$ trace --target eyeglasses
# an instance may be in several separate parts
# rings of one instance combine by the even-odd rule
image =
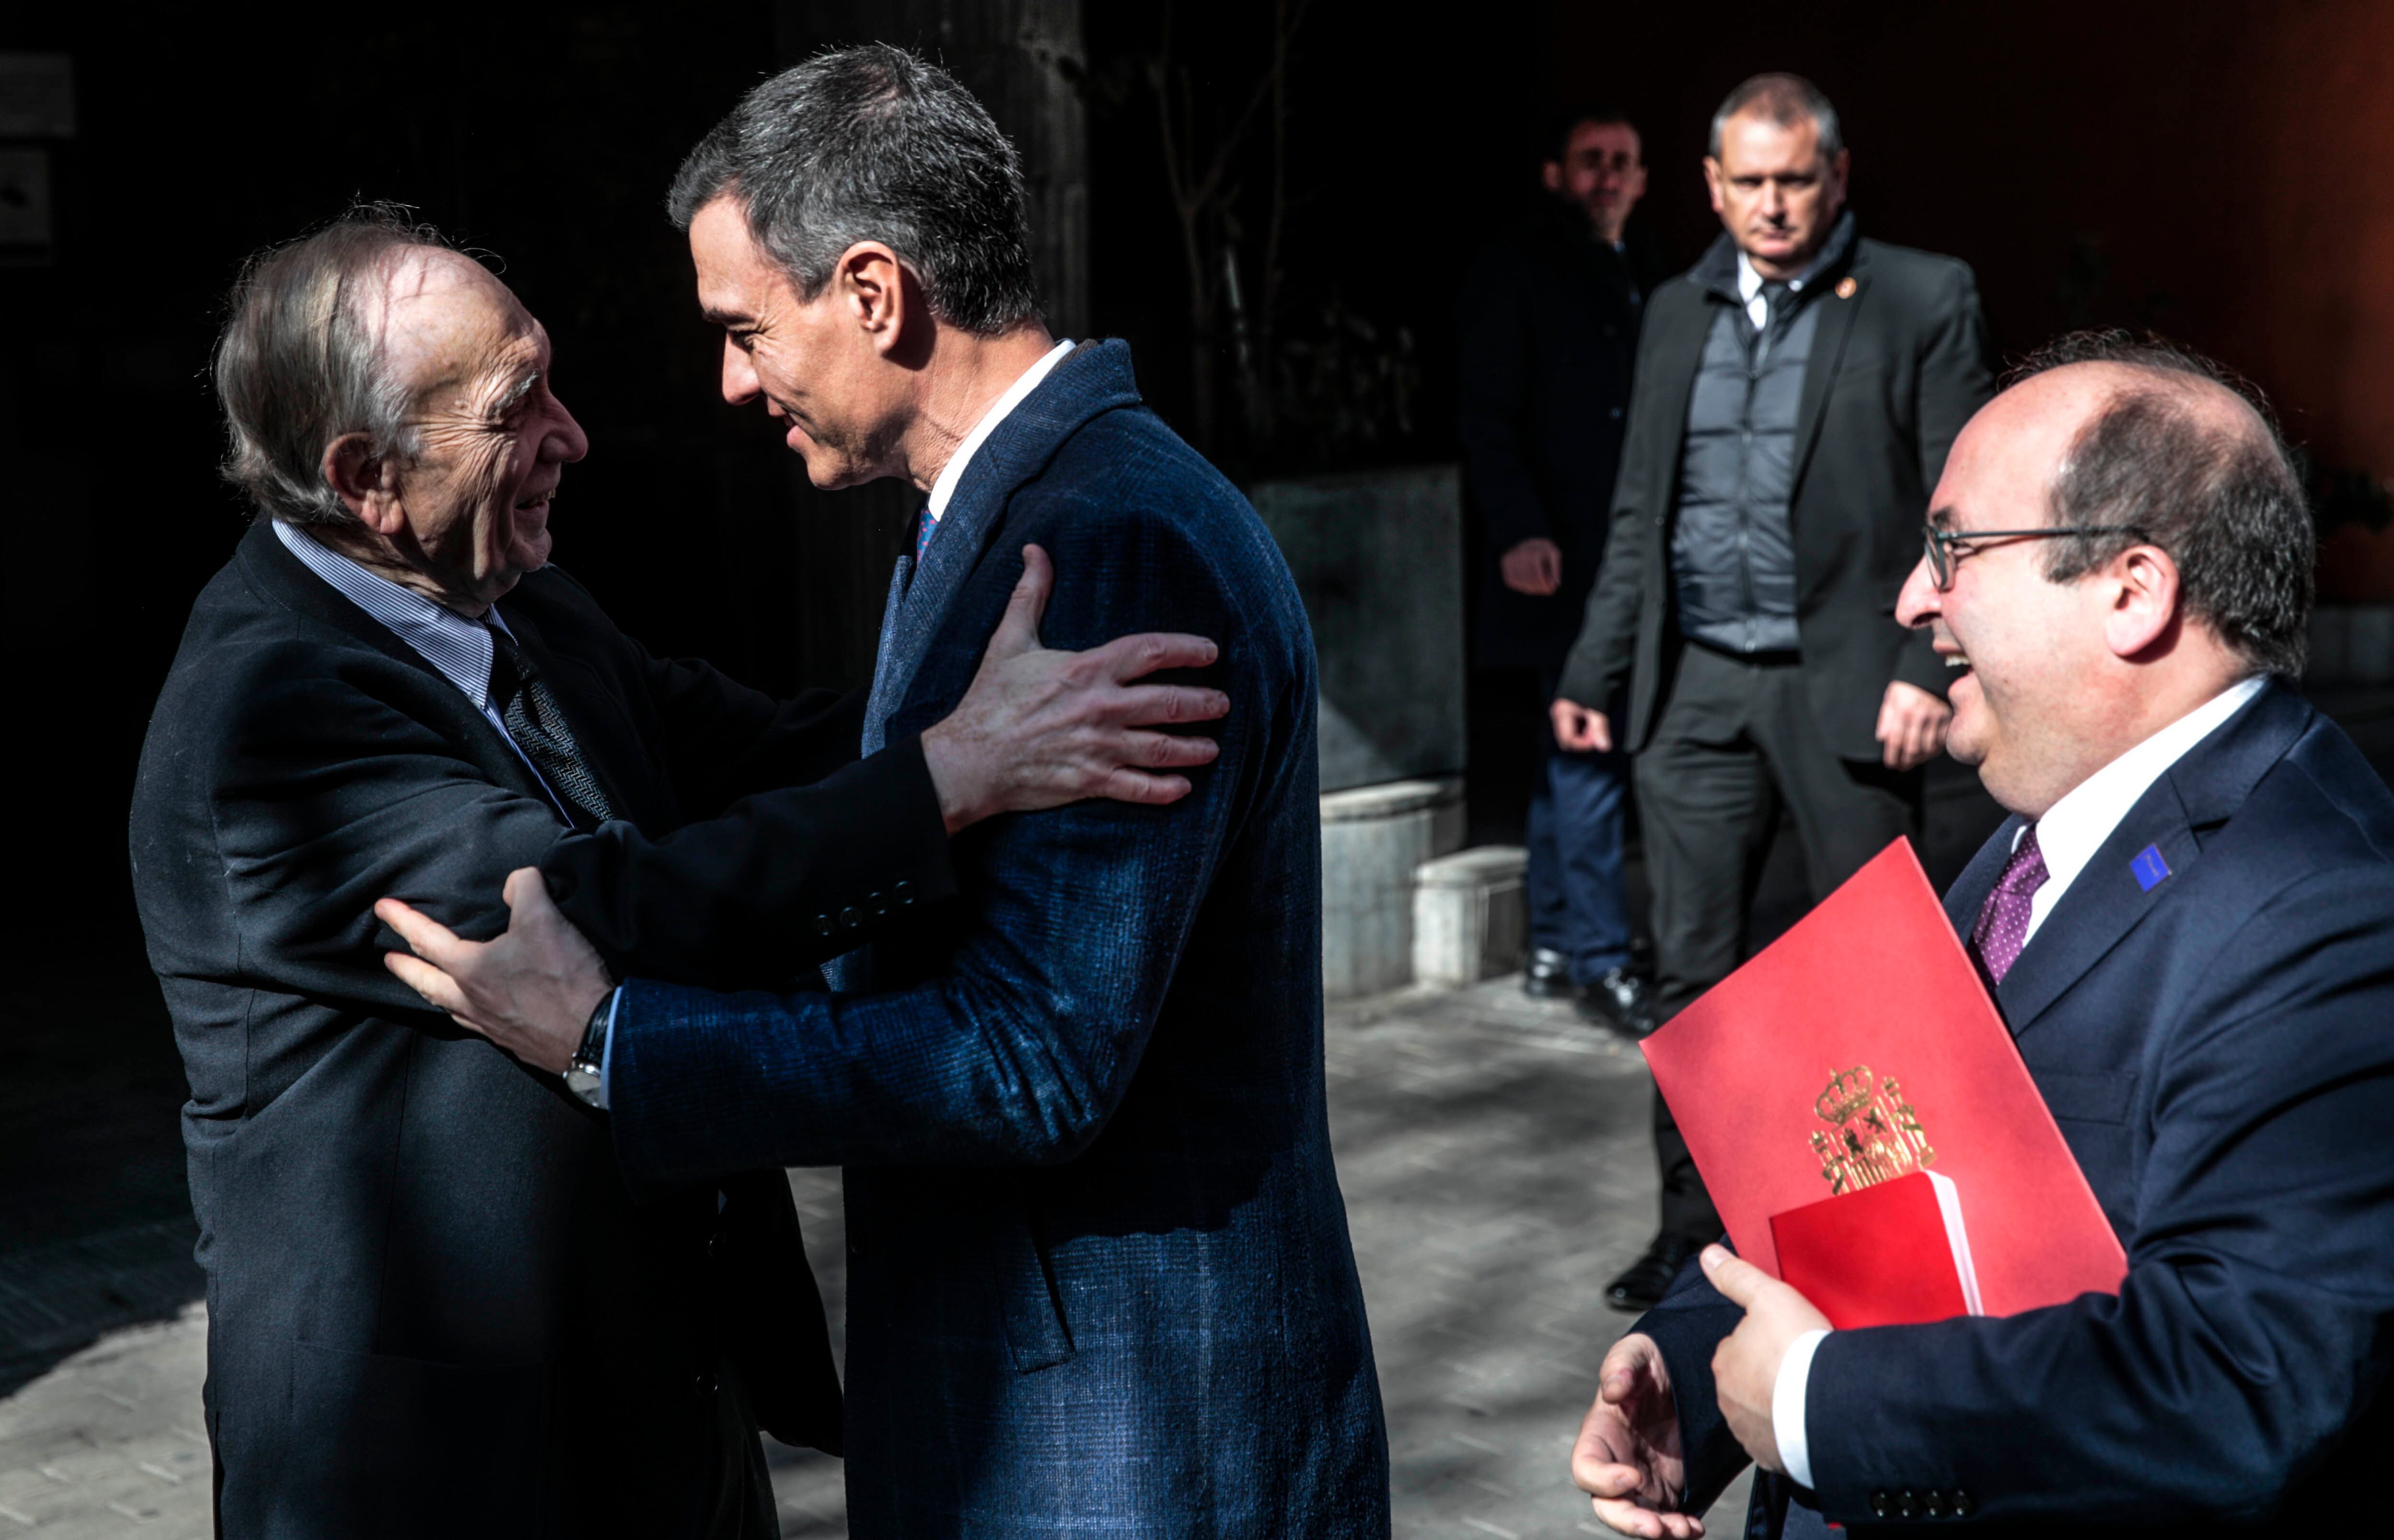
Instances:
[[[1951,588],[1955,566],[1962,556],[1971,554],[1970,546],[1973,542],[1996,539],[2024,539],[2114,534],[2143,536],[2144,532],[2136,526],[2051,526],[2024,530],[1980,530],[1946,531],[1932,524],[1924,526],[1925,554],[1935,588],[1941,592]]]

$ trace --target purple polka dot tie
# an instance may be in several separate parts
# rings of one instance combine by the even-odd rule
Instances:
[[[2024,946],[2034,895],[2049,875],[2038,844],[2034,825],[2030,825],[2022,835],[1998,881],[1983,903],[1972,933],[1972,941],[1991,977],[2000,984]]]

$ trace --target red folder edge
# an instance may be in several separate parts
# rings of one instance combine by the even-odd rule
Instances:
[[[1640,1045],[1741,1256],[1779,1275],[1769,1218],[1834,1194],[1807,1142],[1822,1125],[1814,1103],[1836,1074],[1867,1066],[1874,1087],[1892,1078],[1935,1152],[1929,1165],[1970,1193],[1972,1249],[1985,1312],[1999,1316],[2067,1301],[2085,1292],[2115,1293],[2127,1270],[2124,1253],[1906,839],[1898,839],[1782,937]]]

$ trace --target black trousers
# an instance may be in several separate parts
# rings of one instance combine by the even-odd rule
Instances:
[[[1782,809],[1794,814],[1812,902],[1821,900],[1899,836],[1919,835],[1923,774],[1839,758],[1819,730],[1799,662],[1787,653],[1743,660],[1689,643],[1651,742],[1636,757],[1635,775],[1651,888],[1658,1012],[1666,1019],[1731,972],[1746,956],[1748,915]],[[1664,1233],[1703,1243],[1719,1238],[1722,1224],[1668,1108],[1657,1094],[1653,1105]]]

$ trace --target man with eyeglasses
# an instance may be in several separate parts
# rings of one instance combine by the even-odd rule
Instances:
[[[1944,901],[2033,1078],[2128,1257],[2120,1289],[2010,1316],[1838,1332],[1801,1295],[1718,1246],[1609,1354],[1574,1454],[1574,1478],[1616,1531],[1679,1539],[1749,1457],[1762,1467],[1744,1533],[1763,1540],[1962,1518],[1976,1533],[2349,1534],[2377,1530],[2394,1419],[2383,1396],[2394,1306],[2394,796],[2345,734],[2287,687],[2302,669],[2315,540],[2300,481],[2265,412],[2208,362],[2163,344],[2100,333],[2057,343],[1962,433],[1937,491],[1927,546],[1897,604],[1953,673],[1950,748],[2011,813]],[[2001,1235],[1973,1244],[2034,1245],[2034,1235]]]
[[[1834,107],[1801,76],[1766,73],[1740,85],[1715,114],[1705,174],[1725,232],[1690,272],[1656,289],[1648,305],[1605,556],[1551,711],[1556,738],[1567,751],[1621,748],[1632,756],[1653,907],[1657,1014],[1667,1018],[1733,970],[1745,954],[1747,904],[1783,810],[1792,812],[1816,901],[1920,822],[1923,765],[1943,744],[1945,672],[1921,636],[1907,634],[1890,613],[1948,446],[1992,390],[1975,281],[1962,262],[1859,238],[1845,199],[1849,164]],[[1668,1110],[1657,1096],[1652,1106],[1662,1191],[1660,1231],[1645,1254],[1607,1289],[1616,1309],[1644,1309],[1722,1226]],[[1605,715],[1625,683],[1626,721]]]

